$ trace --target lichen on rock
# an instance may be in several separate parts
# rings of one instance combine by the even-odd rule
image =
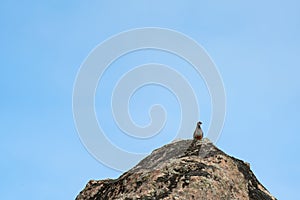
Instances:
[[[201,141],[191,140],[182,140],[171,143],[155,150],[133,168],[116,179],[94,180],[89,181],[84,190],[77,196],[76,200],[105,200],[110,199],[127,200],[131,200],[163,199],[167,200],[176,199],[209,199],[240,200],[244,199],[255,200],[276,200],[257,179],[251,170],[250,164],[226,154],[211,143],[207,138]]]

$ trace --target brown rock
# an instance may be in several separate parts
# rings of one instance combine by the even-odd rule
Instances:
[[[77,196],[76,200],[106,200],[110,199],[125,200],[142,200],[163,199],[167,200],[178,199],[233,200],[276,200],[257,179],[250,169],[250,164],[230,156],[226,154],[213,145],[207,138],[202,141],[190,140],[182,140],[164,146],[154,151],[136,166],[116,179],[108,179],[96,181],[94,180],[89,181],[84,190]]]

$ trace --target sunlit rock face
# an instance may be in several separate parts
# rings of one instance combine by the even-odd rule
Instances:
[[[257,179],[250,168],[250,164],[230,156],[226,154],[211,143],[207,138],[203,140],[181,140],[164,146],[155,150],[132,169],[122,175],[117,179],[91,180],[75,199],[78,200],[105,200],[109,199],[126,200],[171,199],[176,199],[180,200],[191,199],[199,200],[203,199],[220,200],[241,200],[245,199],[254,200],[276,200]]]

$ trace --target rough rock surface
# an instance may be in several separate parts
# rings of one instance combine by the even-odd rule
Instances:
[[[105,200],[112,199],[123,200],[138,199],[142,200],[163,199],[171,199],[220,200],[273,200],[275,199],[257,179],[251,170],[249,164],[228,155],[213,145],[207,138],[202,141],[182,140],[166,145],[154,151],[136,166],[116,179],[94,180],[89,181],[84,190],[77,196],[76,200]]]

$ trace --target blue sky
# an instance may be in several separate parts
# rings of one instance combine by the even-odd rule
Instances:
[[[204,3],[200,1],[114,1],[107,2],[101,1],[48,1],[2,1],[0,9],[1,44],[0,103],[1,114],[0,139],[0,149],[2,161],[0,167],[0,190],[2,199],[73,199],[90,179],[117,178],[121,173],[102,165],[90,155],[81,143],[75,128],[72,112],[72,97],[73,85],[80,66],[91,50],[107,38],[127,29],[146,27],[159,27],[173,29],[188,35],[204,47],[216,64],[223,79],[227,97],[227,114],[225,124],[217,146],[227,153],[250,163],[255,174],[268,190],[279,199],[296,199],[298,194],[300,174],[298,170],[300,166],[299,155],[300,137],[298,133],[300,106],[299,62],[300,42],[300,23],[299,2],[289,1],[253,1],[249,2],[233,1]],[[165,107],[173,112],[167,124],[171,131],[174,125],[178,125],[178,120],[174,96],[160,88],[147,88],[160,94],[149,100],[147,92],[142,90],[133,97],[131,106],[133,117],[140,124],[146,123],[145,110],[141,109],[152,104],[154,100],[170,103]],[[169,55],[157,52],[145,52],[119,61],[121,65],[137,64],[154,60],[177,65],[185,64]],[[193,85],[200,85],[196,95],[200,98],[201,120],[208,123],[210,118],[209,96],[203,85],[203,80],[195,80],[190,73],[186,73]],[[168,142],[172,133],[167,131],[161,133],[164,137],[159,143],[150,141],[146,149],[137,145],[129,145],[127,140],[115,140],[114,143],[124,148],[128,147],[130,151],[147,152]],[[99,116],[110,112],[97,105]],[[114,131],[115,127],[107,125],[107,131]],[[108,71],[106,79],[110,79]],[[97,93],[97,99],[102,93]],[[117,139],[112,135],[111,140]],[[204,123],[204,130],[208,129]]]

